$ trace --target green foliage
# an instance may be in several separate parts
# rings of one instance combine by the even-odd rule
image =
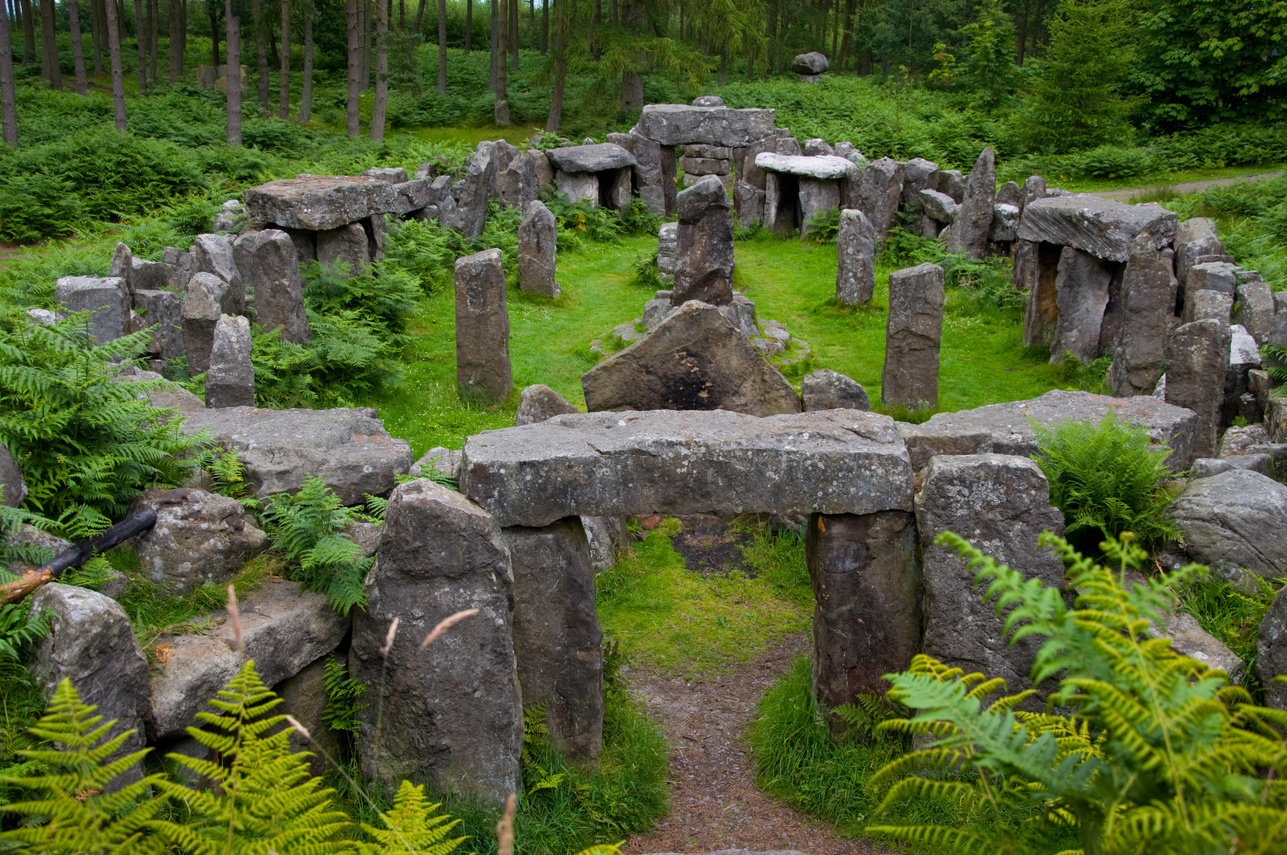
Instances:
[[[350,525],[361,518],[359,513],[343,506],[338,496],[328,487],[320,476],[313,475],[307,478],[298,493],[277,495],[265,503],[260,516],[266,532],[273,538],[273,545],[285,553],[292,569],[291,578],[302,583],[305,588],[325,594],[332,607],[345,616],[353,606],[364,604],[363,579],[373,564],[373,558],[363,558],[361,547],[346,535]]]
[[[819,210],[814,213],[803,226],[802,233],[817,244],[833,243],[837,240],[839,229],[840,209],[836,207]]]
[[[1010,259],[996,256],[978,259],[965,255],[943,255],[937,263],[945,269],[945,286],[963,289],[971,294],[972,300],[980,310],[1022,311],[1027,304],[1027,295],[1013,287]]]
[[[410,855],[449,855],[467,838],[461,837],[449,840],[448,836],[460,822],[438,812],[440,805],[429,802],[425,797],[423,785],[414,785],[404,779],[395,797],[392,809],[378,816],[384,828],[362,823],[361,828],[375,843],[358,842],[359,855],[384,855],[395,852]]]
[[[123,362],[142,352],[149,333],[133,333],[99,347],[86,340],[87,314],[76,315],[49,326],[41,325],[16,308],[0,303],[0,438],[21,466],[29,488],[28,507],[55,521],[57,533],[75,540],[103,529],[125,513],[132,499],[149,484],[176,484],[191,465],[186,456],[198,440],[182,436],[175,412],[153,409],[136,397],[142,392],[161,386],[166,381],[114,382]]]
[[[1246,672],[1241,682],[1255,695],[1262,688],[1258,685],[1254,668],[1256,658],[1259,629],[1283,579],[1272,584],[1245,570],[1246,578],[1256,581],[1254,590],[1236,587],[1214,577],[1201,578],[1177,591],[1181,608],[1194,617],[1202,628],[1221,641],[1246,663]]]
[[[1014,65],[1015,45],[1015,27],[1010,17],[1002,8],[999,0],[983,0],[977,8],[978,15],[974,21],[962,28],[962,34],[968,37],[968,54],[964,64],[963,82],[969,84],[980,104],[995,108],[1013,93],[1019,77],[1019,69]]]
[[[324,671],[324,683],[327,700],[322,716],[323,720],[334,731],[356,736],[358,732],[357,712],[365,705],[359,703],[359,699],[365,690],[366,686],[349,677],[347,667],[331,656],[326,663]]]
[[[251,497],[251,485],[247,482],[245,468],[240,458],[235,452],[216,447],[199,450],[194,459],[195,466],[209,479],[209,489],[213,492],[228,498],[236,499],[246,509],[252,511],[258,509],[258,501]]]
[[[1033,456],[1049,480],[1052,504],[1064,514],[1068,535],[1094,546],[1103,536],[1116,537],[1130,531],[1145,543],[1159,538],[1178,539],[1179,532],[1163,513],[1172,499],[1158,484],[1170,474],[1164,463],[1170,449],[1153,449],[1147,429],[1120,424],[1110,412],[1097,424],[1090,420],[1059,422],[1052,431],[1033,422],[1039,451]]]
[[[1138,568],[1148,555],[1128,540],[1109,539],[1104,548],[1114,570],[1079,555],[1067,542],[1047,533],[1038,542],[1056,551],[1068,566],[1065,588],[1078,592],[1075,608],[1065,603],[1063,591],[1000,565],[956,535],[945,532],[937,541],[957,551],[1006,617],[1006,632],[1013,641],[1030,636],[1044,639],[1032,668],[1032,681],[1059,680],[1049,704],[1060,713],[1017,711],[1032,691],[987,700],[1005,689],[1003,681],[953,668],[919,654],[908,671],[891,676],[891,696],[916,711],[916,715],[880,727],[929,740],[927,746],[891,762],[872,778],[873,787],[888,787],[882,810],[913,795],[951,798],[994,823],[987,833],[960,825],[896,824],[872,826],[869,832],[953,852],[1027,852],[1032,835],[1051,824],[1075,829],[1084,855],[1153,851],[1205,853],[1280,851],[1287,842],[1287,787],[1280,778],[1287,765],[1287,748],[1280,737],[1287,713],[1254,706],[1244,689],[1228,685],[1226,675],[1172,651],[1168,639],[1151,637],[1150,629],[1172,605],[1167,582],[1155,579],[1126,586],[1125,571]],[[1172,574],[1172,582],[1193,580],[1202,568],[1191,566]]]
[[[1265,368],[1271,378],[1279,384],[1287,383],[1287,346],[1271,343],[1262,346],[1261,353]],[[1275,389],[1275,394],[1283,394],[1281,385]]]

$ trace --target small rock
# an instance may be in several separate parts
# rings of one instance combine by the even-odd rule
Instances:
[[[871,409],[868,395],[864,388],[855,381],[837,372],[826,369],[819,369],[803,378],[801,385],[801,395],[804,412],[831,409],[849,409],[869,411]]]
[[[557,415],[580,412],[551,388],[542,384],[535,384],[527,387],[522,391],[515,421],[516,427],[543,421]]]

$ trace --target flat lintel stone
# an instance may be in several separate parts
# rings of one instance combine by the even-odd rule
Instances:
[[[621,146],[611,143],[602,143],[591,145],[570,146],[553,149],[547,153],[550,160],[556,168],[569,173],[594,173],[637,166],[638,162],[633,154]]]
[[[841,409],[761,418],[719,410],[702,412],[655,410],[561,415],[540,423],[480,433],[465,441],[461,479],[461,492],[493,514],[502,526],[543,526],[569,516],[585,515],[614,517],[652,513],[683,514],[714,512],[863,514],[912,508],[912,472],[907,450],[891,418],[871,412]]]
[[[787,174],[820,180],[838,180],[852,175],[856,177],[860,174],[858,168],[846,158],[826,155],[808,156],[783,155],[771,152],[762,152],[755,156],[755,166],[762,170],[782,174]]]
[[[299,178],[278,180],[247,189],[243,195],[251,220],[258,223],[274,224],[281,227],[318,231],[334,229],[359,221],[374,214],[393,212],[399,210],[399,194],[394,185],[368,176],[310,176]]]
[[[775,113],[773,109],[752,108],[734,109],[721,106],[706,107],[676,104],[655,104],[644,106],[636,130],[643,136],[666,146],[700,144],[730,147],[740,147],[771,134],[774,130]]]
[[[1088,194],[1075,194],[1035,200],[1024,207],[1018,230],[1018,239],[1074,247],[1104,260],[1125,262],[1129,259],[1132,241],[1140,234],[1149,233],[1158,248],[1175,238],[1178,222],[1178,215],[1154,203],[1133,205]]]

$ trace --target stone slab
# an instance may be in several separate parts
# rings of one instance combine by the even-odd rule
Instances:
[[[1023,240],[1044,242],[1077,248],[1102,259],[1123,262],[1128,260],[1133,239],[1145,231],[1160,244],[1172,240],[1176,232],[1179,217],[1156,203],[1131,205],[1089,194],[1075,194],[1035,200],[1024,207],[1017,236]]]

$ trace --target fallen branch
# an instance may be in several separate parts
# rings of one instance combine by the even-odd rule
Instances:
[[[72,546],[41,567],[27,571],[14,581],[0,586],[0,604],[10,604],[20,601],[42,586],[57,579],[65,570],[81,566],[92,558],[149,529],[156,523],[157,516],[154,510],[147,509],[116,524],[100,534]]]

